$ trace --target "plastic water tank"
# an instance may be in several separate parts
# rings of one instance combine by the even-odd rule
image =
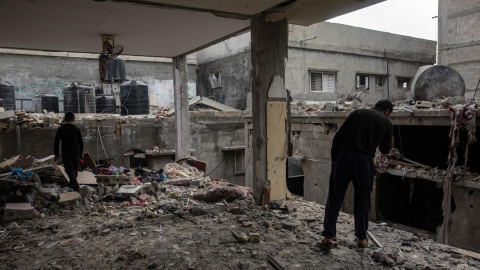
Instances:
[[[96,101],[96,113],[107,113],[111,114],[112,113],[116,113],[116,102],[114,96],[97,96],[95,97]]]
[[[64,101],[64,111],[66,112],[70,111],[74,113],[96,113],[95,104],[95,87],[91,84],[86,84],[74,82],[70,85],[63,87]]]
[[[14,86],[10,83],[6,81],[0,79],[0,99],[4,99],[3,100],[4,105],[3,106],[6,111],[9,110],[14,110],[16,109],[15,100],[15,93]]]
[[[58,98],[56,95],[46,94],[41,94],[43,95],[38,95],[33,98],[33,111],[36,113],[43,113],[43,110],[46,110],[48,112],[53,112],[58,113],[59,111],[59,105]]]
[[[412,93],[415,100],[435,101],[437,99],[441,99],[454,96],[465,96],[465,83],[463,77],[454,69],[447,66],[437,65],[426,68],[421,66],[414,79],[412,86]]]
[[[0,99],[0,107],[4,108],[2,107],[4,107],[4,103],[3,99]]]
[[[122,82],[126,81],[125,64],[125,60],[124,60],[120,58],[115,58],[107,62],[107,77],[106,81],[113,82]]]
[[[121,108],[121,115],[134,115],[149,114],[149,102],[148,85],[144,82],[132,80],[124,83],[120,86],[120,98],[122,107]]]

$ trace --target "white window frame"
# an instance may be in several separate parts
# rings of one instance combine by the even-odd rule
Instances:
[[[365,86],[365,90],[369,90],[370,88],[370,81],[369,83],[370,74],[362,73],[357,73],[355,78],[356,88],[357,89],[358,89],[362,86]],[[361,85],[360,82],[361,76],[364,77],[365,77],[365,85]]]
[[[336,72],[332,71],[324,71],[310,70],[309,73],[309,88],[310,92],[323,93],[334,93],[336,90]],[[321,75],[322,89],[323,90],[312,90],[312,76],[316,76],[317,75]],[[332,76],[330,77],[324,77],[326,76]]]
[[[385,75],[375,75],[375,86],[384,86],[386,77]],[[381,83],[382,84],[378,84],[379,80]]]

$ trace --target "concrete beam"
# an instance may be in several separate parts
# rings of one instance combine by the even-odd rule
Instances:
[[[285,90],[280,88],[282,88],[282,83],[272,87],[272,83],[277,75],[283,83],[285,76],[285,64],[288,53],[288,25],[286,20],[281,20],[273,22],[268,22],[268,16],[261,14],[251,18],[252,76],[252,112],[253,134],[252,138],[253,158],[253,188],[254,194],[257,204],[263,205],[270,201],[270,194],[276,194],[277,183],[275,179],[268,179],[268,167],[267,142],[269,137],[267,133],[267,125],[270,125],[268,129],[275,130],[275,125],[280,125],[285,128],[285,120],[267,122],[267,103],[269,100],[269,92],[279,93]],[[282,144],[285,148],[285,141],[275,141],[275,144]],[[277,175],[281,175],[283,172],[277,170]],[[278,98],[274,101],[280,101]]]
[[[176,158],[184,156],[190,156],[191,143],[190,126],[189,105],[188,94],[187,61],[185,55],[181,55],[173,58],[174,89],[174,105],[176,113],[175,115],[176,137],[176,144],[175,148],[176,152]]]

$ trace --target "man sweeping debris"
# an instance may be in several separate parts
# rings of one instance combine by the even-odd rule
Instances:
[[[377,148],[384,154],[388,153],[391,148],[393,126],[389,118],[394,106],[389,100],[379,100],[373,109],[359,109],[352,112],[347,118],[333,139],[331,154],[332,164],[329,186],[329,192],[325,212],[323,237],[325,237],[321,243],[322,249],[328,250],[334,247],[332,238],[336,238],[336,224],[339,213],[349,182],[353,181],[354,191],[354,209],[355,235],[357,239],[358,247],[363,248],[367,247],[368,218],[370,213],[371,203],[370,195],[372,191],[375,172],[373,159]]]
[[[54,144],[54,148],[55,162],[58,162],[59,158],[59,146],[60,140],[62,143],[62,155],[61,153],[62,162],[69,179],[69,186],[75,191],[79,191],[79,186],[77,181],[78,169],[78,163],[83,151],[84,146],[82,137],[80,129],[74,125],[75,117],[74,113],[70,112],[65,112],[64,122],[58,129],[56,133]]]

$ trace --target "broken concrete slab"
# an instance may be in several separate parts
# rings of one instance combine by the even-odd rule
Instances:
[[[126,196],[134,196],[138,198],[140,193],[142,193],[143,189],[143,186],[139,185],[122,185],[117,192],[119,194]]]
[[[67,193],[63,193],[59,194],[59,203],[65,205],[75,205],[77,201],[82,199],[82,196],[77,192],[65,192]]]
[[[14,165],[18,160],[20,157],[21,156],[16,156],[12,158],[11,158],[0,163],[0,173],[10,172],[14,167]]]
[[[7,110],[9,111],[0,112],[0,120],[7,119],[9,119],[15,117],[15,112],[12,110]]]
[[[95,175],[97,184],[101,184],[107,186],[107,185],[111,186],[120,185],[128,185],[132,183],[130,176],[112,175]]]
[[[205,181],[202,177],[201,179],[195,179],[190,182],[190,186],[200,187],[204,186]]]
[[[205,97],[198,96],[189,100],[189,107],[191,108],[195,106],[200,106],[209,108],[213,110],[223,111],[232,112],[237,112],[241,111],[237,109],[223,104],[210,99]],[[172,110],[168,111],[167,116],[171,116],[175,114],[175,109],[170,109]]]
[[[26,219],[35,218],[36,216],[35,210],[34,210],[33,206],[28,203],[6,203],[6,207],[5,205],[3,220],[6,221],[11,221],[15,220]]]
[[[97,185],[97,179],[93,173],[88,171],[80,171],[82,172],[78,172],[77,179],[78,184],[81,185]],[[70,182],[68,175],[67,175],[63,166],[58,166],[58,167],[65,179],[69,182]]]

